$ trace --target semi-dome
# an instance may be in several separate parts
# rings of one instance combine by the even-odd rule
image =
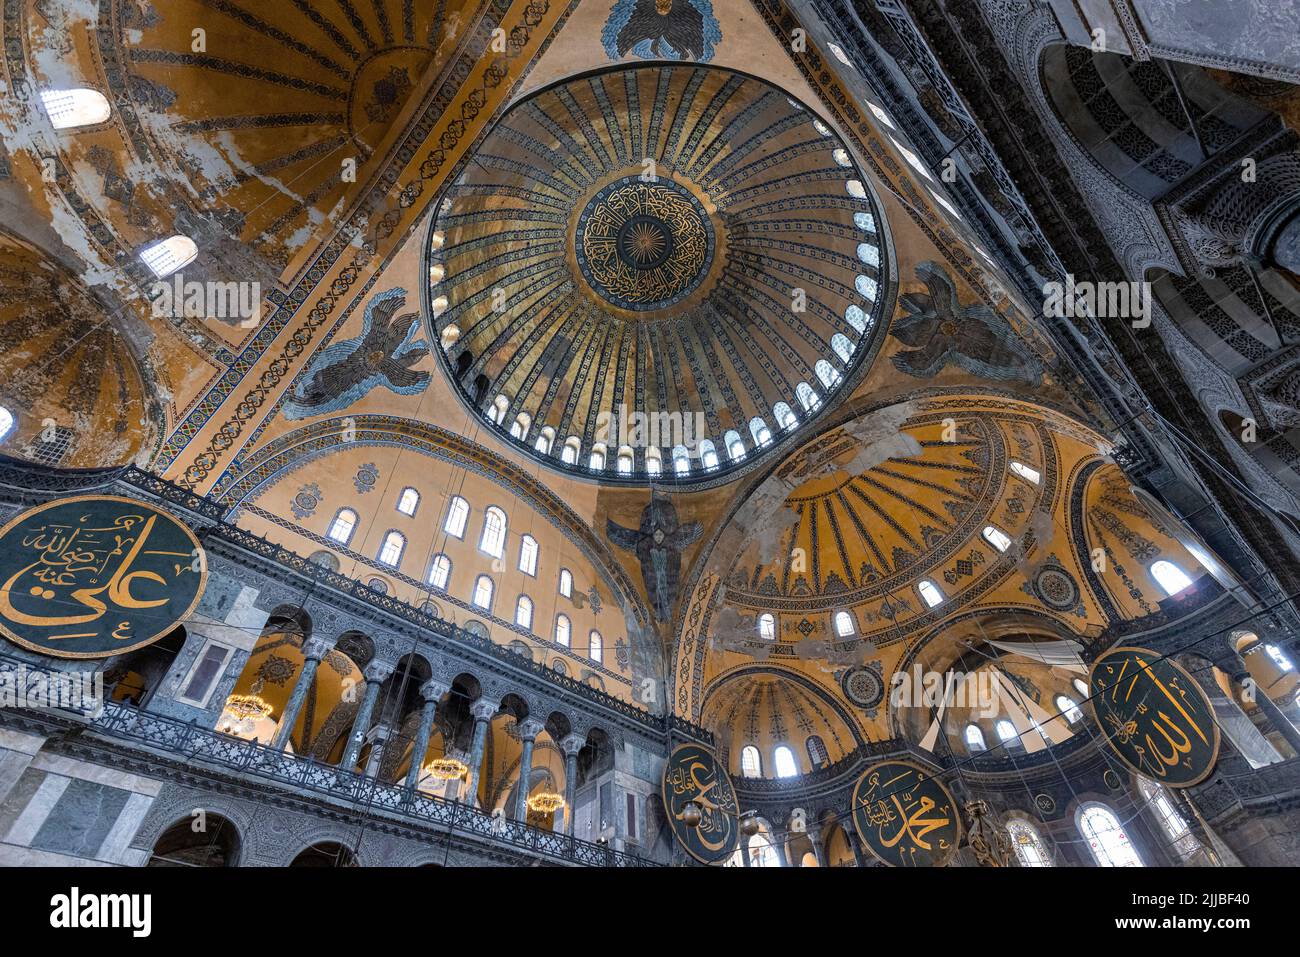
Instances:
[[[883,225],[852,157],[829,128],[782,90],[742,74],[713,68],[649,66],[618,69],[563,82],[516,104],[492,130],[440,205],[429,242],[429,311],[446,366],[464,399],[491,426],[552,466],[610,481],[641,482],[657,475],[679,482],[707,481],[763,458],[801,425],[820,414],[873,354],[888,284]]]

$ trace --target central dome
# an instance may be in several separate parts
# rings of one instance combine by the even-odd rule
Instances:
[[[708,482],[764,458],[826,409],[832,396],[857,377],[876,345],[887,284],[880,219],[848,150],[813,113],[770,84],[729,71],[689,66],[640,66],[565,81],[513,105],[481,143],[438,207],[428,247],[430,313],[445,369],[476,414],[549,466],[610,482]]]

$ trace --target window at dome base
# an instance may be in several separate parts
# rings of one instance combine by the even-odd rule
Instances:
[[[712,484],[733,473],[756,471],[780,458],[797,430],[837,405],[878,354],[888,332],[883,317],[891,256],[864,169],[844,139],[784,89],[722,68],[686,63],[622,65],[529,94],[507,109],[475,148],[488,160],[464,164],[429,226],[426,324],[437,360],[461,401],[502,438],[543,465],[603,485],[644,485],[668,475],[679,485]],[[673,174],[646,181],[630,136],[655,124],[685,132],[662,139],[656,162]],[[542,142],[584,142],[581,177],[556,176],[555,158]],[[798,322],[789,320],[791,276],[800,276]],[[626,124],[609,123],[608,109],[640,111]],[[502,275],[521,254],[519,279],[503,282]],[[541,297],[557,281],[571,294]],[[847,260],[864,276],[842,275]],[[671,89],[666,102],[645,92]]]
[[[44,108],[55,130],[64,130],[106,122],[111,117],[111,107],[106,97],[97,91],[83,88],[41,91],[40,96]]]

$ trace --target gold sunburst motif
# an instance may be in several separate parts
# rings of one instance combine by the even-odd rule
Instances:
[[[625,242],[626,251],[630,257],[640,264],[652,262],[662,253],[665,245],[665,238],[662,230],[649,223],[638,223],[631,228]]]

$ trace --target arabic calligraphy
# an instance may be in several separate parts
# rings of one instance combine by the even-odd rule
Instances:
[[[683,744],[675,748],[665,768],[663,784],[663,798],[670,825],[679,842],[696,859],[707,864],[723,861],[734,852],[738,834],[738,803],[729,777],[710,751],[696,744]],[[691,801],[696,802],[702,810],[700,823],[694,827],[687,825],[683,819],[684,807]]]
[[[957,849],[961,835],[961,823],[954,799],[941,782],[919,765],[901,761],[886,761],[870,767],[858,781],[853,794],[853,819],[860,838],[873,855],[887,865],[904,867],[943,866]]]
[[[89,658],[115,655],[144,646],[167,634],[192,611],[203,591],[207,574],[204,552],[191,531],[171,515],[140,502],[112,496],[81,496],[52,502],[20,514],[0,530],[0,631],[16,643],[44,654],[68,658]]]
[[[1091,702],[1098,721],[1114,750],[1130,768],[1155,781],[1173,787],[1187,787],[1200,782],[1213,770],[1221,739],[1211,703],[1195,680],[1174,662],[1149,649],[1124,647],[1108,650],[1095,662],[1090,677]]]

